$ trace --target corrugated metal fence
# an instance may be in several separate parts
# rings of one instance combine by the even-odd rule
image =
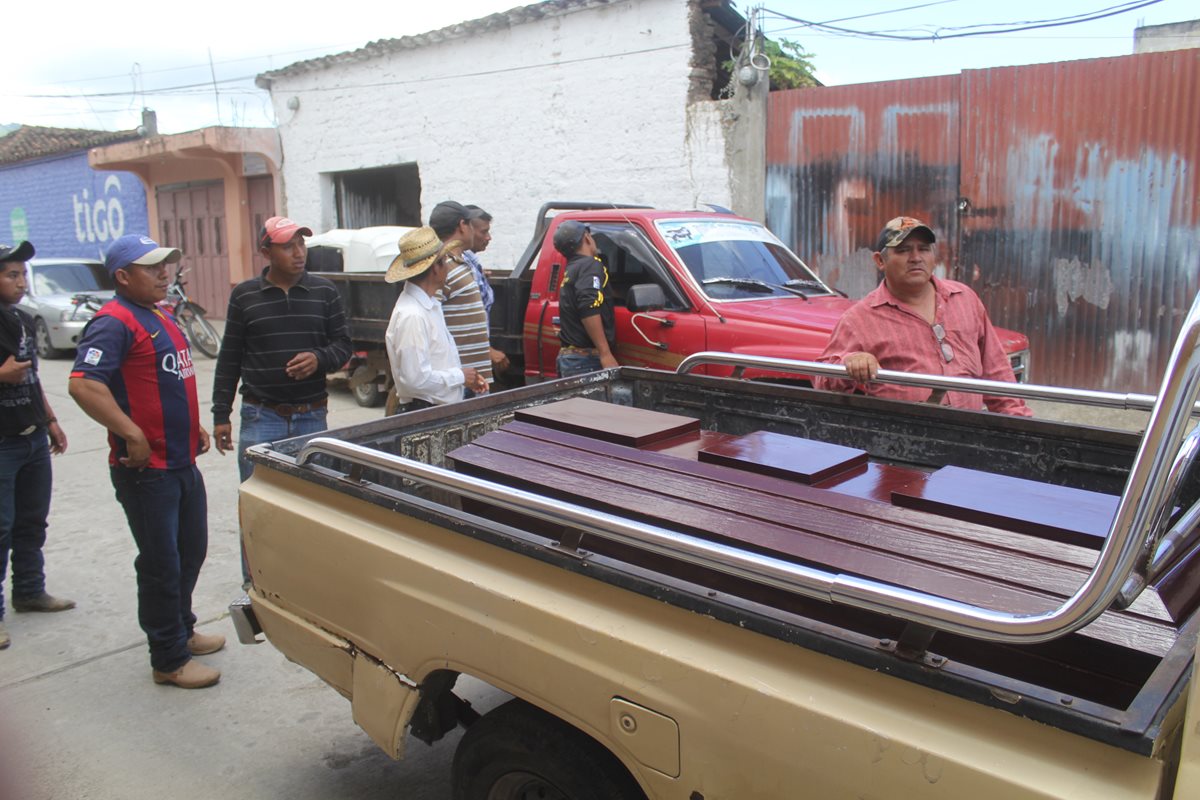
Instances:
[[[997,325],[1026,332],[1032,343],[1032,381],[1122,391],[1155,392],[1173,339],[1200,284],[1200,49],[1114,58],[973,71],[954,76],[772,93],[768,114],[767,224],[827,280],[857,298],[879,283],[870,252],[883,221],[901,213],[925,218],[938,232],[942,274],[969,284],[981,295]]]

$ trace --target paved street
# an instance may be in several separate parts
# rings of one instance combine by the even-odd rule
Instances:
[[[227,603],[240,592],[236,499],[238,483],[235,459],[212,451],[200,459],[209,494],[209,552],[194,599],[201,631],[228,636],[226,650],[203,659],[223,670],[222,682],[212,689],[189,691],[152,684],[144,637],[137,624],[133,563],[135,548],[107,477],[105,438],[100,427],[82,414],[66,393],[70,361],[43,361],[41,377],[69,440],[69,452],[54,459],[55,485],[46,556],[49,591],[77,600],[77,609],[59,614],[6,614],[13,645],[0,653],[0,798],[10,800],[128,800],[166,796],[181,800],[219,797],[309,800],[336,798],[447,799],[449,766],[457,735],[432,748],[412,739],[405,761],[391,762],[352,721],[350,703],[309,673],[287,661],[269,645],[240,646],[226,613]],[[383,410],[359,408],[345,389],[332,391],[330,425],[340,426],[377,418]],[[200,401],[207,427],[214,361],[199,357]]]

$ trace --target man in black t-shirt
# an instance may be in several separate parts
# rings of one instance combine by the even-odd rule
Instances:
[[[50,596],[45,590],[43,546],[45,542],[52,481],[50,454],[66,452],[67,440],[43,392],[38,377],[32,319],[16,307],[26,292],[26,261],[34,255],[34,247],[26,241],[12,247],[0,244],[0,650],[9,646],[11,641],[3,623],[4,611],[3,580],[7,575],[10,550],[12,554],[12,598],[15,611],[55,612],[74,608],[75,602]]]
[[[615,323],[607,270],[597,256],[598,248],[588,226],[576,220],[568,220],[559,224],[553,236],[554,247],[568,260],[559,295],[560,349],[556,362],[558,377],[566,377],[618,366],[613,350],[615,346]]]

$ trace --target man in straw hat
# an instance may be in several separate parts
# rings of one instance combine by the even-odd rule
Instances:
[[[69,378],[69,393],[81,408],[109,431],[111,480],[137,546],[138,620],[148,639],[153,681],[189,689],[211,686],[219,680],[221,672],[192,658],[219,651],[226,644],[223,636],[195,631],[197,619],[192,609],[192,594],[207,551],[207,500],[204,482],[194,460],[209,449],[209,434],[201,427],[195,370],[187,341],[171,316],[156,305],[166,297],[169,264],[181,260],[180,250],[161,246],[146,236],[129,235],[118,238],[109,249],[104,262],[116,285],[116,298],[102,306],[80,337],[76,361]]]
[[[874,382],[879,369],[1014,382],[1012,367],[979,297],[963,283],[934,277],[936,235],[930,227],[914,217],[901,216],[888,221],[879,234],[872,257],[883,277],[880,286],[849,309],[839,321],[819,361],[845,365],[849,379],[815,377],[814,387],[834,391],[861,391],[872,396],[949,405],[974,410],[987,410],[1018,416],[1032,416],[1032,412],[1021,399],[959,392],[931,392],[927,389]]]
[[[441,304],[434,298],[451,270],[463,264],[458,252],[462,245],[460,241],[441,242],[432,227],[422,227],[405,234],[399,241],[399,254],[390,265],[385,277],[386,282],[406,281],[404,288],[393,310],[386,333],[386,345],[394,381],[399,413],[462,400],[464,386],[480,394],[488,391],[488,381],[478,370],[472,367],[463,367],[455,341],[446,324]]]

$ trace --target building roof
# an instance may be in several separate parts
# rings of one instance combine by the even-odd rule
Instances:
[[[256,86],[268,90],[273,79],[369,60],[397,52],[415,49],[429,45],[511,27],[589,8],[616,4],[623,0],[547,0],[455,24],[426,33],[374,41],[359,49],[294,63],[280,69],[263,73],[256,77]]]
[[[60,128],[26,125],[20,125],[10,132],[0,137],[0,164],[7,164],[88,149],[92,147],[140,138],[136,130],[118,131],[102,131],[86,129]]]

